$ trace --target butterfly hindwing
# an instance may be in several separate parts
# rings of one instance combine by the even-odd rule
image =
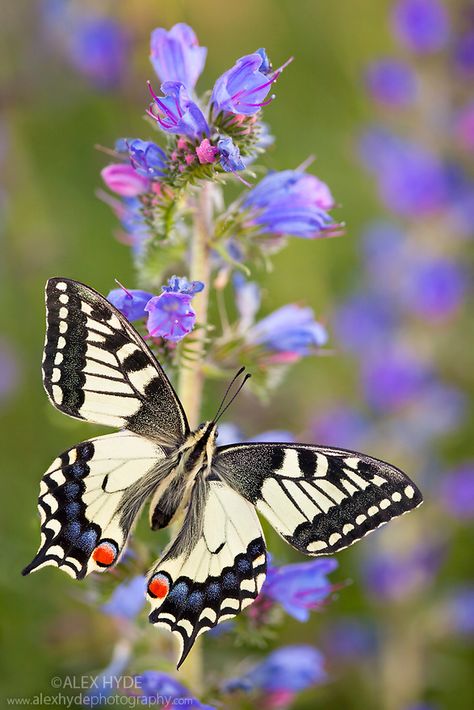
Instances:
[[[180,442],[189,430],[183,409],[163,370],[140,336],[123,315],[96,291],[78,282],[60,278],[48,280],[46,288],[47,328],[43,365],[43,379],[46,392],[56,408],[70,416],[101,424],[120,428],[124,427],[136,433],[169,443]]]
[[[398,469],[380,460],[352,452],[308,445],[268,443],[252,443],[220,447],[217,452],[216,470],[223,479],[257,508],[285,540],[299,551],[310,555],[331,554],[347,547],[390,520],[418,506],[422,501],[421,493],[408,477]]]
[[[75,578],[82,578],[93,571],[102,571],[116,564],[125,548],[128,536],[146,499],[168,473],[164,450],[152,441],[129,432],[124,431],[89,440],[71,448],[55,460],[42,479],[38,504],[41,520],[41,545],[35,558],[23,571],[24,575],[50,564],[59,567]]]
[[[152,607],[150,621],[175,633],[182,644],[179,666],[188,654],[197,636],[221,622],[233,617],[255,600],[264,582],[266,571],[266,552],[262,529],[253,506],[220,480],[209,480],[197,484],[199,491],[195,489],[181,531],[149,574],[147,594]]]

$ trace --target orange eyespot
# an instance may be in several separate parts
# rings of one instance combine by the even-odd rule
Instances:
[[[166,597],[169,591],[170,585],[169,579],[163,574],[160,573],[153,576],[148,585],[148,592],[151,597],[155,598],[162,599]]]
[[[112,542],[107,541],[99,544],[94,550],[92,554],[92,558],[97,564],[101,566],[108,567],[112,565],[115,561],[118,555],[118,550],[116,545]]]

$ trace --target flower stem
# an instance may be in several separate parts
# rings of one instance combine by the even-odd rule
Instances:
[[[205,286],[204,290],[197,295],[194,306],[196,317],[196,322],[200,328],[194,333],[194,359],[181,365],[178,381],[178,393],[188,418],[191,428],[196,428],[200,421],[202,398],[204,382],[203,366],[203,358],[205,346],[210,280],[210,240],[213,230],[213,196],[214,186],[210,183],[205,183],[196,199],[194,215],[194,228],[191,245],[189,280],[204,282]],[[201,639],[197,639],[189,656],[183,664],[181,672],[185,683],[196,692],[201,692],[203,684],[203,665]]]

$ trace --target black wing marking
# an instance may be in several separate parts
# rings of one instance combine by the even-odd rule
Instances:
[[[309,555],[332,554],[352,544],[375,529],[421,504],[422,495],[413,482],[398,469],[377,459],[354,452],[307,445],[267,443],[229,445],[217,449],[215,468],[221,477],[260,511],[285,540],[299,551]]]
[[[144,503],[153,490],[166,479],[169,469],[165,451],[155,443],[130,432],[124,431],[88,440],[66,451],[55,460],[42,479],[38,504],[41,521],[41,543],[36,557],[22,572],[26,574],[48,565],[57,566],[74,578],[80,579],[93,571],[102,571],[116,564],[124,550],[130,533]]]
[[[266,551],[262,530],[254,508],[237,493],[221,481],[213,480],[195,485],[190,505],[181,530],[176,539],[149,573],[147,595],[152,607],[150,621],[175,633],[181,643],[181,652],[178,667],[185,659],[197,637],[224,620],[232,618],[254,601],[261,589],[266,576]]]
[[[156,439],[165,444],[175,444],[182,441],[189,431],[187,420],[180,402],[163,370],[141,337],[123,315],[96,291],[78,282],[60,278],[48,280],[46,287],[47,328],[43,365],[44,388],[54,406],[70,416],[101,424],[120,428],[124,427],[136,433]]]

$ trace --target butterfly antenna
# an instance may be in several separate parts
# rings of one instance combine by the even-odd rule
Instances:
[[[235,392],[231,398],[222,409],[222,403],[214,419],[215,424],[227,410],[241,391],[247,381],[251,378],[251,374],[247,373]],[[244,368],[242,368],[241,373]],[[235,377],[233,381],[235,381]]]
[[[241,367],[237,373],[236,373],[227,387],[227,388],[219,406],[213,421],[217,421],[217,417],[218,418],[229,392],[237,378],[245,371],[245,367]]]

